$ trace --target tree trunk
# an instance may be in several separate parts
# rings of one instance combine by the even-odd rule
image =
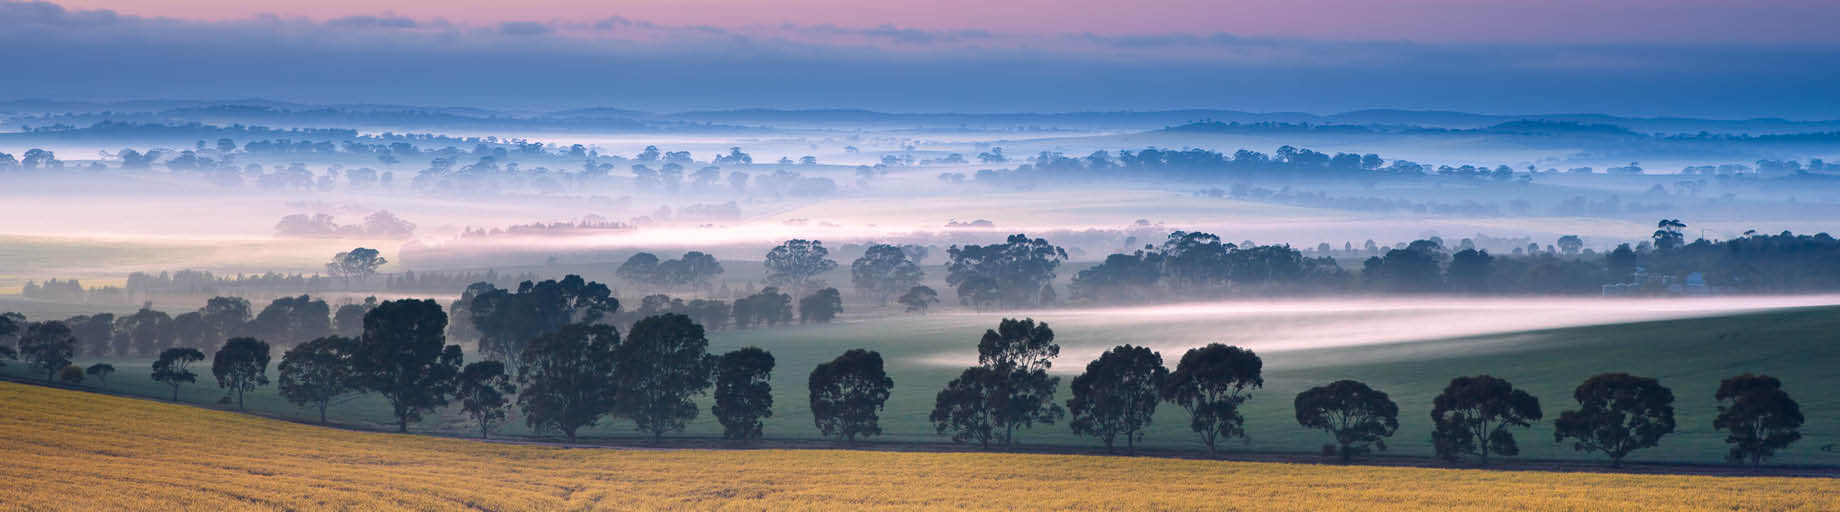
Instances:
[[[399,415],[399,433],[407,433],[407,420],[406,415]]]
[[[1345,464],[1351,461],[1350,443],[1342,443],[1340,446],[1340,453],[1339,453],[1341,461]]]
[[[1135,456],[1135,437],[1133,433],[1127,432],[1127,454],[1130,456]]]
[[[319,406],[319,420],[320,424],[325,425],[327,422],[326,416],[327,412],[327,407],[329,402],[322,402]]]

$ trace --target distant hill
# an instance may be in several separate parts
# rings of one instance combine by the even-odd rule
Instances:
[[[541,111],[379,104],[312,104],[256,99],[216,100],[145,100],[98,102],[23,99],[0,102],[0,113],[13,115],[8,126],[52,124],[44,120],[78,125],[105,120],[148,122],[229,122],[258,123],[281,127],[298,126],[321,127],[342,122],[355,127],[379,125],[435,129],[448,126],[504,126],[569,129],[641,129],[696,125],[725,125],[767,127],[818,127],[841,124],[898,128],[959,129],[1047,129],[1154,130],[1178,125],[1195,132],[1201,125],[1216,124],[1221,130],[1233,124],[1283,128],[1287,125],[1310,125],[1315,132],[1325,126],[1354,126],[1394,130],[1405,128],[1456,130],[1485,129],[1577,133],[1611,127],[1638,134],[1738,134],[1761,135],[1840,131],[1840,120],[1800,121],[1772,118],[1729,120],[1664,117],[1625,117],[1602,114],[1488,114],[1442,111],[1371,109],[1324,115],[1299,112],[1255,112],[1220,109],[1181,109],[1146,111],[1013,112],[979,113],[927,112],[886,112],[852,108],[806,109],[753,108],[662,113],[612,107],[592,107]]]

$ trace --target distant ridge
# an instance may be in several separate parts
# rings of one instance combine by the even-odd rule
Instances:
[[[553,125],[564,127],[639,128],[655,124],[680,124],[792,127],[844,123],[906,128],[1005,128],[1028,127],[1160,129],[1200,123],[1245,124],[1261,123],[1432,128],[1462,130],[1496,127],[1508,129],[1520,122],[1573,123],[1578,127],[1613,127],[1638,133],[1662,134],[1721,133],[1771,134],[1840,131],[1840,120],[1798,121],[1776,118],[1734,119],[1708,119],[1677,117],[1631,117],[1584,113],[1503,115],[1431,110],[1368,109],[1325,115],[1300,112],[1255,112],[1221,109],[1182,109],[1138,111],[1014,112],[983,113],[923,112],[888,112],[850,108],[798,109],[750,108],[663,113],[613,107],[593,107],[553,110],[517,110],[384,104],[312,104],[250,98],[226,100],[138,100],[99,102],[23,99],[0,101],[0,114],[19,116],[69,115],[87,117],[137,115],[136,120],[264,122],[240,117],[327,122],[349,121],[468,124],[476,121],[511,122],[522,125]],[[1536,128],[1557,129],[1558,124]]]

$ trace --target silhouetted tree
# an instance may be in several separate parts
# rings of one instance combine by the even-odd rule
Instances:
[[[762,437],[762,418],[771,417],[773,401],[770,380],[775,361],[771,353],[756,347],[747,347],[721,355],[716,364],[713,414],[723,426],[725,439],[746,440]]]
[[[1677,219],[1662,219],[1657,224],[1657,230],[1651,235],[1656,249],[1664,251],[1675,249],[1685,245],[1684,235],[1682,231],[1687,225]]]
[[[710,330],[720,330],[726,328],[731,317],[731,307],[725,302],[719,300],[695,299],[686,303],[684,313],[694,321]]]
[[[1163,254],[1155,252],[1140,251],[1129,254],[1111,254],[1099,265],[1079,272],[1073,277],[1071,290],[1074,298],[1093,301],[1119,303],[1139,302],[1161,296],[1159,285],[1165,268]],[[1178,270],[1173,265],[1169,270]]]
[[[1327,385],[1314,387],[1298,394],[1294,401],[1296,419],[1302,427],[1322,430],[1331,434],[1335,439],[1341,460],[1347,463],[1356,453],[1365,453],[1369,444],[1383,452],[1386,448],[1385,439],[1395,433],[1398,427],[1398,406],[1386,393],[1373,389],[1361,382],[1350,380],[1338,380]]]
[[[1053,398],[1060,379],[1047,374],[1053,359],[1058,356],[1060,348],[1054,341],[1054,333],[1046,323],[1038,323],[1030,319],[1002,319],[997,329],[986,331],[980,339],[978,349],[980,366],[990,370],[996,377],[987,382],[997,387],[986,392],[990,399],[983,404],[989,409],[987,413],[999,439],[1007,446],[1013,444],[1015,430],[1038,423],[1052,424],[1066,413]]]
[[[326,414],[330,403],[340,396],[360,390],[352,358],[357,343],[356,339],[340,336],[326,336],[295,346],[285,351],[277,368],[278,374],[277,390],[281,396],[290,402],[302,406],[313,406],[318,410],[320,423],[326,423]]]
[[[363,318],[369,311],[377,306],[377,299],[373,296],[366,297],[364,302],[341,305],[333,315],[333,329],[338,336],[349,338],[355,338],[361,336],[363,327]],[[464,317],[458,301],[455,306],[451,308],[453,318],[457,318],[462,320],[450,322],[450,331],[456,325],[463,325],[471,329],[470,315]],[[460,301],[470,304],[471,295],[463,294]],[[465,339],[470,339],[476,337],[476,330],[474,335]],[[473,287],[469,287],[466,291],[471,292]]]
[[[1513,427],[1527,427],[1540,420],[1542,414],[1538,399],[1526,392],[1514,388],[1508,381],[1487,375],[1454,378],[1436,399],[1430,415],[1434,425],[1432,436],[1436,454],[1454,461],[1466,454],[1477,454],[1485,466],[1491,453],[1509,456],[1519,454],[1518,446],[1508,428]]]
[[[82,315],[71,317],[63,321],[76,341],[77,353],[97,357],[108,354],[117,336],[114,328],[115,318],[111,313],[99,313],[92,315]]]
[[[229,338],[244,335],[251,318],[251,305],[247,300],[239,297],[212,297],[198,312],[197,320],[200,337],[196,340],[197,348],[215,348]],[[182,326],[175,325],[176,329]]]
[[[1041,238],[1030,239],[1024,233],[1008,236],[1004,244],[954,246],[948,249],[947,284],[956,288],[961,300],[972,305],[978,305],[993,294],[997,305],[1011,307],[1041,304],[1044,288],[1050,286],[1059,265],[1068,258],[1066,251]]]
[[[826,437],[839,438],[851,445],[857,437],[880,435],[879,414],[889,396],[893,381],[885,373],[882,356],[877,352],[853,348],[831,361],[820,364],[813,370],[808,379],[810,406],[816,427]]]
[[[199,311],[192,311],[173,316],[172,323],[172,345],[180,347],[202,347],[207,345],[206,337],[209,329],[205,322],[203,314]]]
[[[107,386],[107,379],[111,374],[115,372],[115,368],[111,364],[105,363],[95,363],[85,369],[85,373],[97,379],[106,390]]]
[[[495,288],[478,293],[470,305],[471,320],[480,334],[479,346],[482,353],[515,366],[522,366],[518,359],[527,344],[538,337],[571,324],[596,322],[619,311],[620,304],[606,285],[571,274],[559,281],[523,282],[515,292]]]
[[[1407,248],[1388,250],[1384,256],[1371,257],[1364,261],[1362,275],[1370,287],[1385,291],[1412,293],[1435,292],[1442,288],[1442,279],[1441,261],[1445,258],[1441,244],[1430,240],[1420,240],[1410,244]]]
[[[851,263],[852,284],[858,291],[860,296],[874,297],[880,305],[886,305],[891,297],[898,293],[918,285],[924,277],[924,272],[915,262],[909,260],[906,251],[894,245],[876,244],[868,248],[864,255]]]
[[[115,328],[118,334],[118,343],[124,344],[117,347],[117,354],[137,353],[143,355],[153,355],[175,344],[177,334],[174,329],[173,318],[166,313],[153,310],[148,307],[142,307],[137,313],[117,318]]]
[[[923,315],[927,313],[931,306],[939,303],[938,293],[931,288],[923,285],[911,288],[897,300],[906,307],[905,312],[919,312]]]
[[[407,432],[408,422],[420,421],[422,414],[447,404],[456,387],[455,378],[461,369],[462,355],[459,345],[445,345],[446,315],[434,300],[403,299],[383,302],[365,316],[363,334],[354,347],[352,359],[356,377],[365,390],[381,394],[389,401],[400,432]]]
[[[520,359],[523,365],[518,371],[518,380],[522,388],[516,399],[526,418],[527,425],[538,431],[553,429],[563,434],[568,442],[574,443],[578,429],[595,425],[602,416],[613,412],[617,385],[615,372],[621,343],[619,332],[611,326],[594,324],[573,324],[541,336],[529,343]]]
[[[254,338],[241,337],[229,339],[213,356],[212,372],[220,386],[236,396],[238,410],[245,410],[244,394],[248,391],[269,383],[266,371],[271,360],[269,343]]]
[[[1475,294],[1488,293],[1490,279],[1492,275],[1494,258],[1485,250],[1466,249],[1455,253],[1447,270],[1447,281],[1454,290]]]
[[[750,296],[736,300],[733,310],[734,322],[738,328],[746,328],[758,324],[775,325],[785,322],[790,322],[792,318],[792,300],[789,294],[781,293],[777,287],[769,286]]]
[[[698,251],[688,251],[677,259],[662,264],[672,285],[687,285],[693,290],[708,290],[710,286],[710,281],[725,272],[723,268],[714,256]]]
[[[517,392],[502,362],[489,360],[469,363],[460,371],[455,398],[461,402],[462,410],[477,422],[482,439],[487,438],[494,427],[506,418],[512,395]]]
[[[1160,355],[1146,347],[1123,345],[1106,352],[1087,366],[1086,371],[1072,380],[1072,397],[1067,406],[1072,415],[1071,426],[1075,435],[1087,435],[1102,438],[1108,453],[1112,453],[1116,438],[1123,436],[1127,443],[1127,454],[1135,455],[1135,442],[1143,436],[1143,429],[1150,425],[1169,374]]]
[[[205,355],[195,348],[185,347],[164,349],[151,367],[151,377],[154,381],[166,384],[172,388],[172,401],[179,401],[178,393],[181,385],[196,382],[196,374],[189,369],[190,364],[204,360]]]
[[[388,263],[387,259],[381,256],[380,252],[374,249],[359,247],[349,251],[337,253],[326,266],[329,276],[346,279],[348,286],[350,279],[357,278],[361,283],[367,281],[371,276],[375,275],[380,267]]]
[[[1725,442],[1732,445],[1727,458],[1734,462],[1749,462],[1754,471],[1760,468],[1762,462],[1801,438],[1799,430],[1805,419],[1797,403],[1782,389],[1780,379],[1766,375],[1754,375],[1747,373],[1722,380],[1714,398],[1719,401],[1718,414],[1713,421],[1715,429],[1729,432]]]
[[[792,239],[770,250],[764,258],[764,265],[767,271],[766,281],[777,285],[786,286],[795,291],[804,291],[812,278],[837,268],[837,263],[828,258],[828,250],[824,248],[821,241],[814,240]]]
[[[661,438],[664,433],[680,431],[698,414],[698,408],[691,398],[705,393],[710,386],[715,359],[707,353],[707,340],[704,329],[684,315],[668,313],[643,319],[635,323],[625,343],[621,345],[615,371],[621,412],[633,420],[639,431],[651,434],[654,439]]]
[[[47,384],[54,381],[58,372],[69,365],[77,349],[77,341],[65,323],[56,321],[27,323],[18,339],[18,356],[32,368],[44,372]]]
[[[322,300],[315,300],[306,295],[295,297],[284,297],[276,299],[255,316],[247,328],[248,334],[282,346],[291,346],[331,334],[332,328],[330,307]]]
[[[939,434],[948,434],[955,444],[975,441],[984,449],[988,449],[993,439],[998,439],[1000,426],[995,416],[1001,396],[1008,387],[1004,374],[986,366],[974,366],[966,369],[936,395],[935,407],[928,417]]]
[[[1555,419],[1555,442],[1574,439],[1573,448],[1579,452],[1600,451],[1610,457],[1611,467],[1620,467],[1621,460],[1634,450],[1655,447],[1661,437],[1674,431],[1675,424],[1672,392],[1654,379],[1634,376],[1622,373],[1606,373],[1589,378],[1575,390],[1574,397],[1580,403],[1581,409],[1564,411]]]
[[[646,252],[639,252],[631,256],[615,270],[615,275],[633,285],[655,286],[662,284],[663,279],[659,270],[660,259],[656,255]]]
[[[1204,347],[1188,350],[1168,378],[1162,392],[1163,399],[1178,404],[1188,411],[1191,417],[1190,428],[1201,435],[1211,456],[1217,453],[1217,440],[1244,436],[1244,419],[1238,409],[1250,396],[1248,390],[1262,387],[1262,361],[1254,352],[1234,346],[1213,343]]]
[[[1576,254],[1582,249],[1584,244],[1581,238],[1576,235],[1563,235],[1557,239],[1556,244],[1559,249],[1564,253],[1569,255]]]
[[[14,312],[8,312],[0,315],[0,339],[9,338],[15,336],[18,332],[24,328],[25,318],[22,314]]]
[[[834,288],[824,288],[800,300],[799,307],[800,322],[828,323],[844,310],[840,293]]]
[[[1605,256],[1607,272],[1611,278],[1620,282],[1631,279],[1638,266],[1638,256],[1628,243],[1619,245],[1612,251]]]

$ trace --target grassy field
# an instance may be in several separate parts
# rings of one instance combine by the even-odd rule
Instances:
[[[954,509],[1366,510],[1378,507],[1400,510],[1831,510],[1840,494],[1840,480],[1814,478],[1668,476],[1363,467],[1062,455],[775,450],[641,450],[575,449],[338,430],[135,399],[0,382],[0,452],[7,456],[0,468],[0,510],[263,509],[427,510],[440,509],[526,510],[747,508],[785,510]]]
[[[1273,315],[1199,323],[1158,320],[1122,321],[1071,316],[1052,318],[1065,351],[1056,368],[1076,372],[1094,352],[1123,342],[1163,348],[1166,365],[1175,366],[1180,348],[1215,340],[1257,347],[1266,363],[1266,384],[1245,407],[1250,440],[1223,445],[1227,451],[1313,453],[1328,437],[1296,426],[1290,400],[1300,390],[1341,378],[1358,379],[1389,393],[1401,406],[1401,429],[1389,443],[1393,454],[1430,455],[1428,410],[1433,397],[1454,376],[1487,373],[1507,378],[1541,398],[1546,420],[1531,429],[1516,432],[1525,458],[1593,459],[1552,441],[1550,422],[1562,410],[1575,406],[1570,391],[1588,375],[1617,370],[1655,377],[1676,391],[1679,428],[1657,448],[1635,452],[1630,461],[1719,463],[1725,452],[1722,434],[1710,428],[1715,406],[1712,396],[1720,378],[1748,371],[1778,375],[1806,412],[1805,438],[1776,458],[1775,463],[1840,465],[1840,453],[1821,451],[1820,446],[1840,441],[1840,396],[1830,392],[1840,377],[1840,308],[1812,308],[1767,313],[1557,329],[1412,342],[1282,350],[1262,348],[1266,338],[1325,319],[1313,316],[1284,319]],[[866,347],[883,352],[896,385],[882,418],[886,441],[945,442],[926,420],[935,393],[962,368],[957,359],[975,359],[975,337],[1001,317],[969,314],[876,318],[835,325],[717,332],[712,335],[712,353],[754,344],[774,352],[779,364],[772,383],[776,392],[775,416],[766,422],[767,437],[782,439],[816,438],[806,404],[805,378],[811,368],[851,347]],[[1203,450],[1180,408],[1164,404],[1143,445],[1160,449]],[[332,408],[333,423],[368,429],[386,429],[392,420],[381,398],[358,395]],[[107,383],[112,391],[164,399],[171,391],[148,378],[148,360],[112,361],[120,371]],[[1035,446],[1097,446],[1096,441],[1071,435],[1064,422],[1021,431],[1018,441]],[[252,412],[297,420],[315,420],[313,412],[282,401],[269,386],[247,396]],[[416,431],[460,436],[477,435],[455,407],[411,427]],[[198,384],[184,387],[181,400],[212,405],[225,394],[210,380],[207,360]],[[585,433],[589,437],[636,436],[629,421],[610,420]],[[706,410],[681,437],[717,437],[721,431]],[[513,438],[532,435],[515,415],[502,434]],[[28,377],[22,362],[12,362],[0,373]],[[1068,398],[1064,377],[1060,400]]]

